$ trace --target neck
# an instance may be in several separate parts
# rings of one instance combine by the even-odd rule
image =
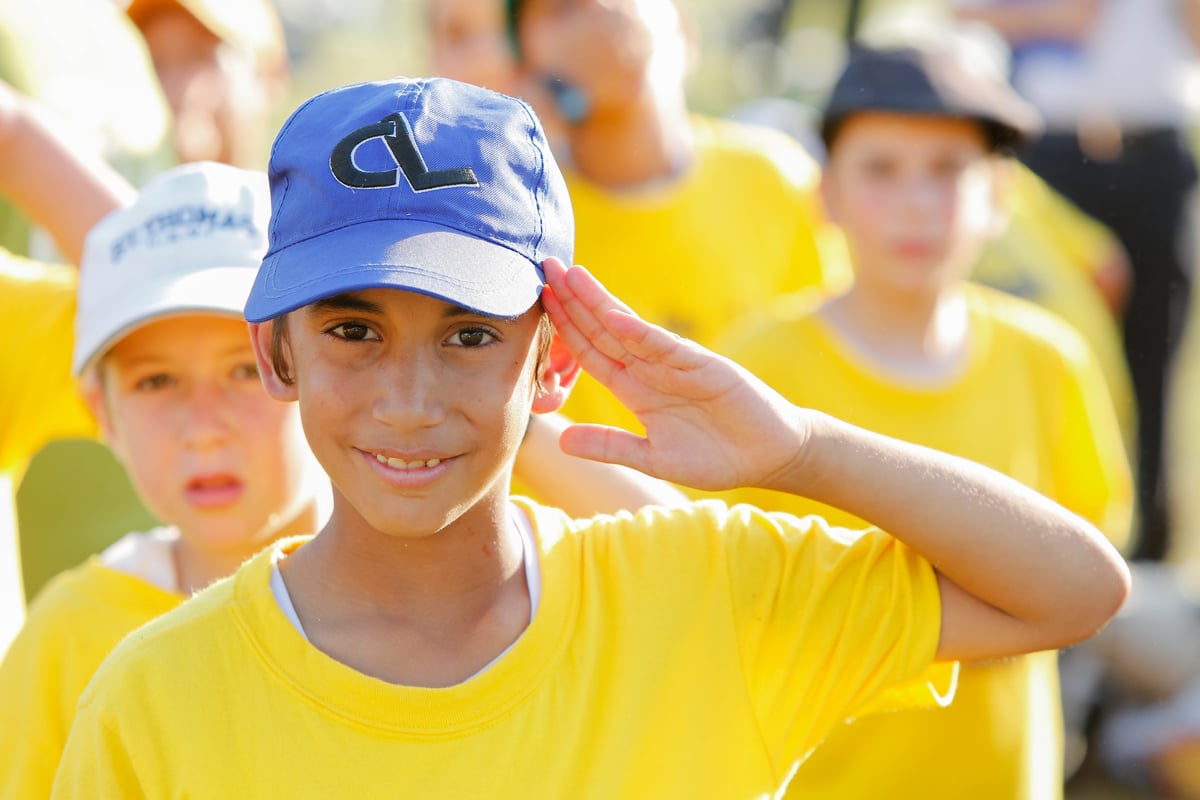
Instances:
[[[469,616],[472,608],[487,608],[506,583],[519,573],[523,564],[522,540],[513,523],[506,494],[492,503],[480,503],[438,532],[418,537],[401,537],[378,531],[351,510],[342,497],[335,498],[335,510],[329,524],[313,541],[285,561],[286,574],[303,573],[301,580],[314,580],[323,587],[322,593],[341,598],[347,604],[388,610],[392,613],[431,613],[438,616],[456,612]]]
[[[287,523],[269,532],[249,538],[232,546],[210,546],[195,537],[190,537],[184,533],[173,543],[173,551],[179,592],[187,596],[203,589],[215,581],[233,574],[245,561],[273,542],[282,538],[315,532],[319,524],[317,503],[312,501]]]
[[[282,561],[280,568],[305,633],[320,651],[360,672],[396,684],[433,687],[454,685],[475,674],[512,644],[530,624],[531,604],[524,575],[521,539],[509,520],[506,480],[492,503],[481,502],[440,530],[418,537],[401,537],[374,529],[335,494],[334,516],[328,526],[310,543]]]
[[[669,98],[648,96],[640,102],[618,110],[599,109],[578,124],[571,127],[568,137],[572,167],[581,177],[603,188],[619,190],[635,189],[677,178],[693,161],[695,145],[687,108],[682,96]]]
[[[889,373],[906,379],[936,381],[944,379],[961,369],[967,353],[968,315],[962,286],[947,287],[933,292],[904,295],[878,293],[858,284],[845,294],[827,303],[821,310],[822,317],[863,356]]]

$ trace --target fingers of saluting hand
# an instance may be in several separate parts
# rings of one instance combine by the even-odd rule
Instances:
[[[628,367],[638,360],[684,369],[694,366],[695,357],[680,337],[642,320],[627,306],[608,292],[585,268],[578,266],[567,268],[558,259],[548,259],[544,266],[546,277],[551,290],[544,298],[546,308],[562,340],[586,369],[601,380],[619,365]]]
[[[610,296],[580,267],[569,269],[556,259],[548,259],[544,266],[546,278],[551,292],[543,294],[543,301],[559,336],[580,362],[586,370],[600,378],[615,367],[611,360],[619,361],[625,350],[606,328],[602,320],[603,314],[610,309],[616,308],[628,312],[628,308]],[[586,293],[581,298],[580,291]]]

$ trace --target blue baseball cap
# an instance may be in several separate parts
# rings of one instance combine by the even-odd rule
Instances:
[[[268,248],[245,306],[247,321],[262,322],[335,294],[372,288],[394,288],[425,294],[480,313],[505,317],[517,316],[536,304],[545,278],[540,263],[552,255],[572,264],[574,221],[567,189],[536,116],[525,102],[482,88],[446,79],[397,79],[344,86],[317,95],[298,108],[283,126],[274,143],[268,168],[272,205]]]

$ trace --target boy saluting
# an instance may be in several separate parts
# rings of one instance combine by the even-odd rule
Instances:
[[[1128,572],[1116,552],[1088,523],[995,472],[856,428],[791,405],[732,363],[641,320],[570,261],[573,226],[566,191],[535,117],[517,100],[453,81],[400,79],[333,89],[303,104],[284,126],[271,153],[272,242],[245,310],[269,393],[298,403],[310,445],[334,484],[334,513],[319,535],[270,548],[227,579],[122,643],[84,696],[56,782],[55,797],[250,797],[752,797],[773,795],[828,730],[845,716],[927,699],[941,661],[985,658],[1061,646],[1092,634],[1115,612],[1128,590]],[[850,533],[807,519],[711,502],[582,520],[508,496],[511,466],[529,415],[559,407],[580,364],[612,389],[646,427],[646,436],[582,425],[563,434],[563,449],[709,489],[753,485],[806,494],[870,520],[882,529]]]

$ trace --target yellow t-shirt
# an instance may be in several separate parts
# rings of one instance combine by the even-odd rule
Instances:
[[[0,665],[0,800],[25,800],[48,797],[79,699],[96,669],[123,637],[150,620],[178,606],[184,597],[157,587],[140,578],[112,569],[95,559],[59,575],[47,585],[30,606],[28,619]]]
[[[1134,444],[1136,432],[1135,402],[1118,323],[1089,277],[1119,245],[1111,232],[1052,190],[1035,174],[1019,163],[1015,165],[1015,179],[1005,200],[1010,222],[1004,234],[987,245],[976,264],[971,277],[978,282],[1037,303],[1063,318],[1081,333],[1101,366],[1127,448]]]
[[[711,502],[571,522],[562,512],[518,500],[531,516],[542,583],[535,617],[518,641],[490,667],[459,685],[437,689],[403,687],[367,677],[314,649],[286,619],[268,585],[272,558],[304,540],[278,546],[120,644],[86,691],[54,786],[54,798],[287,797],[573,798],[749,798],[771,796],[805,754],[843,717],[874,707],[890,685],[889,703],[929,702],[934,681],[947,678],[954,665],[930,665],[939,637],[940,603],[934,572],[925,560],[878,530],[861,533],[827,529],[822,523]]]
[[[815,242],[821,222],[817,189],[820,170],[799,144],[777,131],[699,116],[692,118],[696,142],[696,160],[682,176],[665,186],[628,192],[609,192],[565,171],[576,220],[576,259],[643,318],[710,347],[731,321],[789,291],[827,283]],[[574,420],[620,425],[640,430],[636,420],[606,389],[588,375],[582,375],[563,411]]]
[[[980,287],[968,287],[970,352],[963,373],[940,388],[906,386],[867,365],[814,312],[812,298],[778,306],[773,314],[750,322],[728,349],[732,356],[796,404],[828,412],[862,427],[975,460],[1018,479],[1097,524],[1119,545],[1126,540],[1131,512],[1131,480],[1119,432],[1098,367],[1080,336],[1062,321],[1029,303]],[[984,665],[963,665],[954,703],[945,710],[907,712],[871,718],[837,729],[798,771],[789,796],[822,798],[1027,799],[1061,796],[1061,726],[1055,653],[1041,653]],[[820,513],[839,525],[861,525],[852,515],[801,498],[767,491],[728,492],[728,499],[799,514]]]
[[[24,615],[24,607],[16,522],[12,509],[14,492],[31,458],[52,438],[93,434],[95,424],[80,397],[70,370],[73,341],[76,274],[70,267],[32,262],[0,250],[0,324],[4,331],[0,348],[0,495],[0,551],[0,656],[19,628]]]

